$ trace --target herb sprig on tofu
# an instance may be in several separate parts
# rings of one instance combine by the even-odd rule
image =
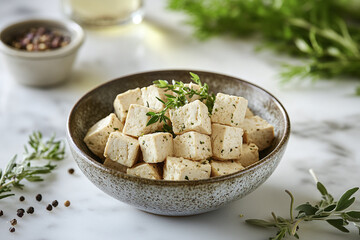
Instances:
[[[165,94],[166,98],[167,96],[166,102],[159,98],[156,98],[166,106],[162,111],[158,112],[148,112],[146,116],[151,116],[147,124],[147,126],[159,121],[164,123],[163,127],[163,131],[173,133],[172,128],[168,123],[169,119],[166,115],[167,109],[175,109],[185,105],[189,103],[189,99],[196,95],[199,96],[199,100],[204,102],[208,109],[210,115],[214,106],[215,96],[213,93],[209,93],[209,87],[207,83],[202,84],[200,78],[197,74],[190,72],[191,80],[199,86],[199,90],[194,89],[187,86],[182,82],[173,80],[171,85],[167,80],[157,80],[153,82],[156,87],[161,88],[165,90],[165,92],[170,92],[174,94]]]

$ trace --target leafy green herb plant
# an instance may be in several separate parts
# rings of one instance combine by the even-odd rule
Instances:
[[[166,98],[167,96],[166,102],[157,97],[157,100],[163,103],[165,107],[162,111],[158,112],[148,112],[146,116],[150,116],[147,126],[157,122],[164,122],[163,131],[173,133],[172,128],[168,123],[169,119],[166,115],[167,110],[171,109],[175,109],[179,107],[183,106],[188,103],[188,99],[192,98],[195,95],[199,96],[199,100],[204,102],[208,108],[210,114],[211,114],[215,99],[215,95],[209,92],[209,87],[206,83],[202,84],[201,80],[197,74],[190,72],[191,80],[195,83],[199,85],[200,89],[196,90],[188,87],[183,82],[179,81],[172,80],[172,84],[165,80],[159,80],[152,82],[159,88],[163,88],[167,92],[174,94],[165,94]]]
[[[347,233],[350,231],[345,227],[352,223],[359,229],[359,236],[360,234],[360,211],[355,211],[347,210],[355,201],[355,197],[352,196],[360,189],[357,187],[347,190],[338,201],[335,201],[332,195],[328,191],[323,184],[317,181],[317,188],[323,198],[318,203],[313,205],[308,202],[300,205],[295,208],[297,214],[294,218],[294,211],[293,207],[294,203],[294,198],[292,193],[286,190],[285,192],[289,195],[291,200],[290,205],[290,218],[287,219],[276,215],[272,212],[271,214],[273,218],[272,220],[250,219],[245,220],[247,223],[258,226],[268,228],[276,228],[277,230],[276,236],[269,238],[272,240],[279,240],[284,239],[289,236],[293,236],[299,240],[299,226],[302,222],[319,221],[324,221],[328,223],[332,226],[343,232]],[[316,181],[317,179],[310,169]]]
[[[29,136],[28,146],[25,146],[25,153],[22,161],[17,162],[17,155],[14,156],[7,164],[4,170],[0,169],[0,199],[1,199],[15,195],[11,192],[13,187],[21,189],[25,186],[21,183],[23,179],[25,179],[31,182],[36,182],[43,181],[42,175],[51,173],[53,169],[55,169],[56,165],[51,164],[51,161],[58,161],[64,159],[65,153],[64,142],[55,140],[55,136],[44,142],[41,132],[35,132]],[[43,160],[49,160],[48,164],[35,166],[31,163],[35,160]]]
[[[286,65],[284,71],[281,75],[284,81],[307,78],[313,79],[346,76],[350,76],[360,80],[360,2],[355,0],[267,0],[169,0],[169,9],[185,12],[189,17],[188,23],[195,28],[195,35],[201,39],[220,34],[229,34],[241,37],[247,37],[261,34],[264,45],[284,53],[296,56],[304,57],[308,60],[302,65]],[[356,92],[360,92],[360,86]]]

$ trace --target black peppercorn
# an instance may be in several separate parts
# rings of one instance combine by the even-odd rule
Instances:
[[[56,200],[55,199],[52,203],[53,208],[54,207],[57,207],[58,205],[58,201]]]
[[[50,204],[48,204],[46,208],[49,212],[50,211],[52,210],[52,205]]]
[[[68,173],[71,174],[73,174],[75,170],[73,168],[69,168],[71,169],[68,169]]]
[[[16,219],[12,219],[10,222],[11,225],[14,226],[17,224],[17,220]]]
[[[33,214],[34,212],[34,208],[32,206],[28,208],[27,211],[28,214]]]
[[[37,194],[36,196],[36,200],[40,202],[42,199],[42,195],[41,194]]]
[[[25,212],[25,210],[21,208],[17,210],[17,216],[21,218],[21,216],[22,218]]]
[[[4,216],[2,215],[4,214],[2,210],[0,210],[0,216]]]
[[[22,201],[26,200],[25,199],[25,197],[24,196],[20,196],[19,200]]]
[[[15,228],[14,227],[10,227],[9,230],[11,233],[15,232]]]

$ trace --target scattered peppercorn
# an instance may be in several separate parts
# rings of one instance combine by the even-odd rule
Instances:
[[[64,205],[65,207],[69,207],[70,205],[70,201],[68,200],[66,201],[65,201]]]
[[[34,213],[34,209],[31,205],[27,210],[28,215],[29,214],[33,214]]]
[[[20,196],[19,200],[22,201],[26,200],[25,199],[25,197],[24,196]]]
[[[53,208],[54,207],[57,207],[58,205],[58,201],[56,200],[55,199],[52,203]]]
[[[22,208],[21,208],[17,210],[17,216],[21,218],[22,218],[25,212],[26,211]]]
[[[36,196],[36,200],[40,202],[42,199],[42,195],[41,194],[37,194]]]
[[[47,28],[41,27],[36,28],[32,28],[28,29],[17,36],[10,42],[8,44],[13,47],[20,50],[31,51],[42,51],[58,49],[67,45],[70,43],[70,37],[64,35],[58,31]]]
[[[11,225],[13,226],[17,225],[17,220],[16,219],[12,219],[10,222]]]
[[[49,212],[50,211],[53,209],[51,204],[48,204],[46,208]]]
[[[11,233],[15,232],[15,228],[14,227],[10,227],[9,230]]]
[[[4,213],[1,209],[0,212],[0,216],[3,216]]]
[[[69,168],[71,169],[68,169],[68,173],[71,174],[73,174],[75,170],[73,168]]]

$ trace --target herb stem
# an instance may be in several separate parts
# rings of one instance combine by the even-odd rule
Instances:
[[[293,214],[293,210],[294,198],[291,192],[287,190],[284,191],[289,195],[291,200],[290,205],[290,218],[292,222],[294,221]]]

